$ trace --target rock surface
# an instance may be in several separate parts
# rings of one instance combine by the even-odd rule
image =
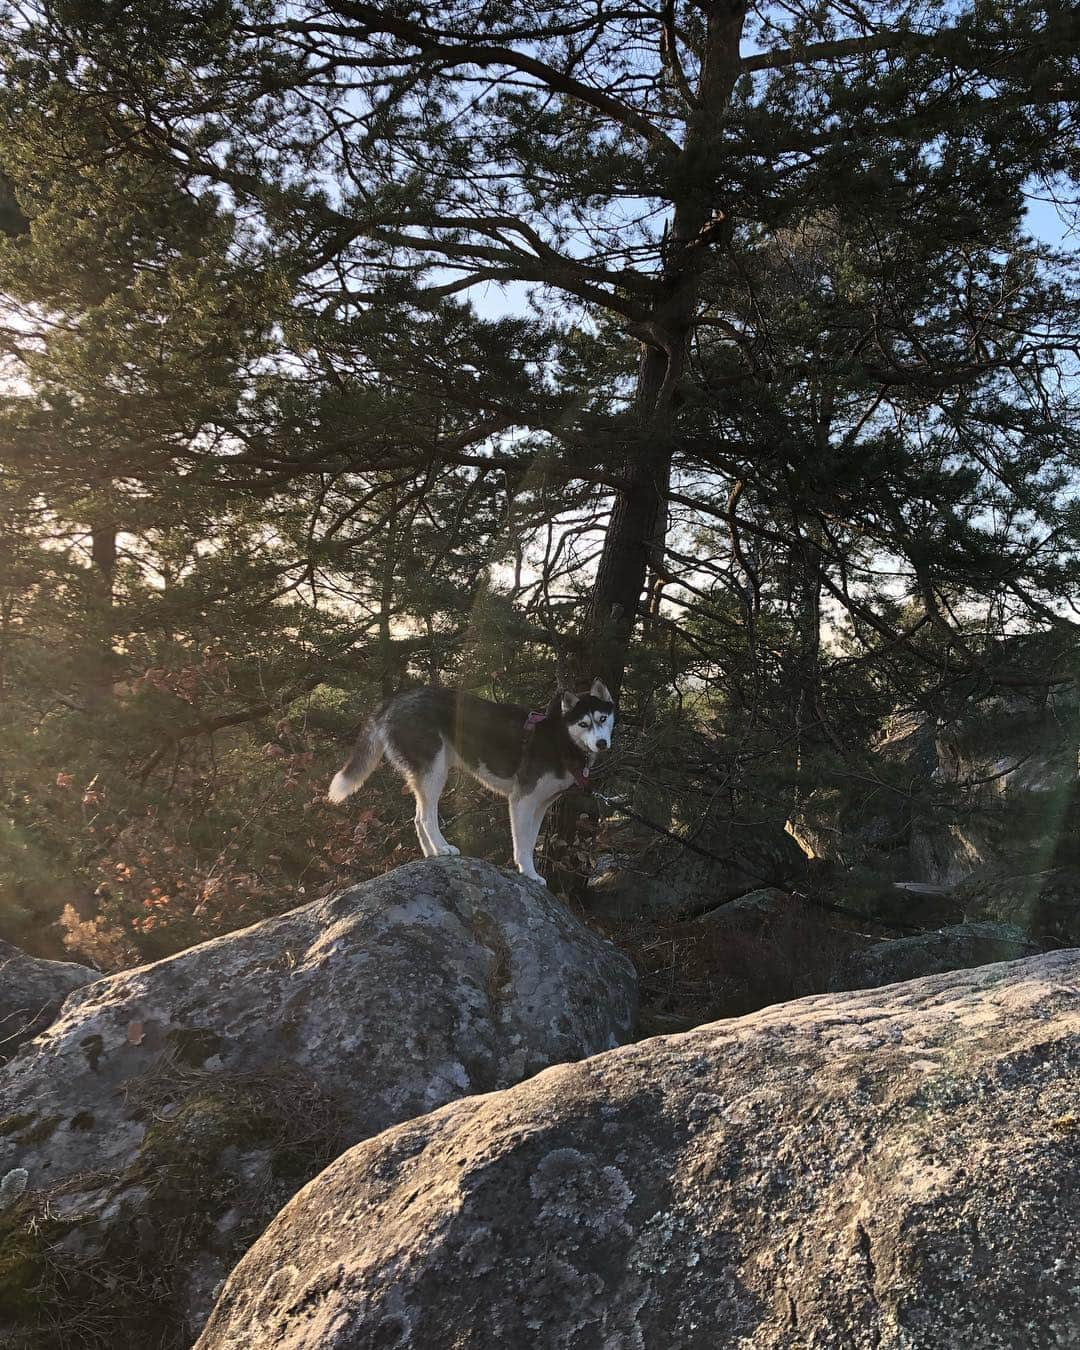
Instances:
[[[986,919],[1016,926],[1029,935],[1068,945],[1080,945],[1080,865],[1031,873],[1015,872],[975,874],[958,887],[957,894],[967,918]]]
[[[0,1065],[11,1056],[21,1043],[32,1038],[54,1019],[68,994],[77,988],[101,978],[98,972],[75,963],[42,959],[30,956],[8,943],[0,941]]]
[[[956,717],[936,728],[934,781],[946,791],[945,799],[930,817],[913,823],[910,845],[914,869],[928,880],[954,886],[978,870],[1034,871],[1076,860],[1080,802],[1077,771],[1080,746],[1080,708],[1075,688],[1037,695],[1018,691],[972,702]]]
[[[778,918],[785,918],[794,911],[806,917],[810,908],[787,892],[775,887],[764,887],[727,902],[721,902],[717,907],[706,910],[697,917],[697,922],[704,925],[718,925],[752,933],[768,927]]]
[[[1080,697],[1073,686],[968,697],[937,720],[909,710],[892,716],[875,746],[866,792],[821,789],[810,794],[788,828],[808,856],[848,867],[866,865],[890,880],[916,879],[949,889],[978,871],[1033,872],[1057,866],[1080,865],[1080,783],[1077,758],[1080,747]],[[1025,664],[1037,667],[1038,657],[1029,652]]]
[[[761,1008],[815,994],[871,988],[949,971],[1014,960],[1064,945],[1049,938],[1032,937],[1026,927],[1009,923],[958,921],[933,927],[932,909],[953,905],[936,891],[927,900],[926,930],[902,936],[872,911],[887,907],[880,897],[839,892],[834,902],[823,895],[816,901],[768,887],[702,913],[698,918],[650,931],[628,945],[638,967],[641,989],[639,1032],[650,1035],[684,1031],[721,1018],[745,1016]],[[915,897],[896,889],[897,921],[907,922]]]
[[[873,750],[872,773],[862,794],[849,783],[847,792],[833,787],[818,787],[808,793],[787,823],[788,832],[810,860],[836,864],[845,869],[866,864],[878,871],[884,879],[900,879],[911,874],[913,864],[910,849],[913,804],[935,775],[937,758],[934,726],[921,715],[909,710],[893,714],[883,727]]]
[[[1043,944],[1033,941],[1018,927],[1003,924],[971,922],[952,925],[939,930],[877,943],[855,951],[843,962],[833,978],[832,989],[847,990],[872,988],[939,973],[1018,959],[1043,950]]]
[[[197,1350],[387,1350],[674,1350],[1025,1350],[1075,1347],[1080,1337],[1080,1236],[1074,1199],[1080,1192],[1080,953],[1072,950],[868,992],[816,997],[550,1070],[508,1092],[454,1104],[352,1149],[294,1198],[230,1277]]]
[[[766,1006],[839,987],[834,980],[854,951],[874,944],[874,938],[844,926],[837,916],[805,898],[773,888],[763,888],[705,911],[694,919],[641,927],[625,939],[637,966],[640,983],[639,1033],[655,1035],[684,1031],[721,1018],[742,1016]]]
[[[105,1325],[111,1346],[190,1345],[220,1280],[265,1223],[303,1182],[347,1145],[463,1095],[501,1089],[551,1064],[597,1053],[629,1037],[634,1016],[635,978],[630,961],[579,923],[541,887],[479,861],[442,858],[420,862],[146,967],[111,976],[69,999],[61,1017],[0,1072],[0,1176],[25,1168],[28,1184],[17,1205],[0,1216],[0,1325],[49,1326],[61,1342],[66,1318]]]
[[[618,828],[619,848],[605,858],[597,875],[589,882],[589,912],[617,920],[706,908],[742,894],[754,886],[767,888],[775,884],[794,885],[806,874],[806,859],[795,840],[778,827],[750,827],[719,815],[703,822],[691,833],[690,842],[713,856],[706,856],[630,822]],[[679,822],[656,813],[660,824],[679,830]]]

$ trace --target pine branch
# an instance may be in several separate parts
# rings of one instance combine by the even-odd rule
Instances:
[[[437,32],[391,13],[382,7],[349,0],[330,0],[329,10],[362,25],[364,37],[383,32],[418,48],[412,60],[443,64],[506,67],[531,76],[552,92],[566,95],[604,115],[639,136],[660,151],[676,157],[680,152],[679,145],[644,115],[614,96],[580,81],[541,60],[508,46],[479,42],[470,39],[449,43],[443,42]]]

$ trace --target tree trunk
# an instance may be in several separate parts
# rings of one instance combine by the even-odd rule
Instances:
[[[681,186],[676,196],[660,282],[661,296],[645,324],[634,405],[635,427],[621,471],[625,486],[617,492],[585,620],[585,635],[594,673],[600,673],[616,696],[620,687],[650,563],[661,564],[679,399],[679,386],[694,327],[704,273],[715,245],[730,237],[730,224],[710,180],[712,148],[722,135],[724,114],[738,74],[740,41],[746,5],[714,3],[708,9],[705,52],[684,146],[672,168],[671,181]]]
[[[634,403],[634,422],[620,474],[624,485],[616,494],[585,619],[576,677],[584,684],[598,673],[618,699],[650,567],[655,575],[662,566],[668,519],[667,502],[677,430],[679,388],[698,312],[702,283],[713,250],[730,238],[730,223],[711,181],[713,147],[721,144],[724,114],[739,72],[739,47],[746,5],[714,2],[707,7],[707,32],[693,115],[689,118],[684,146],[672,167],[671,182],[678,184],[660,279],[660,296],[648,321],[641,325],[642,341]],[[549,833],[561,841],[545,873],[560,893],[583,902],[591,865],[581,860],[591,853],[598,810],[594,799],[573,791],[563,795],[552,812]]]
[[[622,467],[626,487],[616,494],[584,626],[589,642],[590,670],[578,672],[583,680],[600,674],[617,697],[621,685],[626,658],[644,588],[649,562],[661,556],[667,520],[666,495],[670,479],[672,447],[671,437],[657,425],[661,394],[671,366],[668,354],[658,348],[642,346],[636,400],[640,432]]]

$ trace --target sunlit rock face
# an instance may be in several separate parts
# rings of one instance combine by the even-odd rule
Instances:
[[[72,1335],[90,1322],[115,1347],[191,1346],[221,1280],[264,1225],[302,1184],[350,1144],[461,1096],[503,1088],[552,1064],[594,1054],[628,1038],[633,1021],[637,981],[628,958],[588,930],[541,886],[479,861],[441,858],[418,862],[155,964],[105,978],[70,997],[59,1019],[0,1071],[0,1180],[13,1173],[0,1223],[0,1333]]]
[[[291,1202],[231,1275],[197,1350],[376,1350],[501,1350],[512,1345],[557,1350],[796,1350],[982,1350],[1075,1346],[1080,1334],[1077,1196],[1080,1192],[1080,952],[1055,952],[1008,964],[934,976],[882,990],[813,997],[553,1069],[510,1091],[457,1103],[386,1132],[345,1154]]]
[[[74,990],[100,978],[98,972],[76,963],[43,959],[30,956],[8,943],[0,941],[0,1063],[11,1057],[22,1043],[43,1030],[57,1015],[66,997]]]

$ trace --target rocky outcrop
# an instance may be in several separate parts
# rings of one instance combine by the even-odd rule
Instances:
[[[839,966],[831,981],[831,988],[838,990],[874,988],[939,973],[1018,959],[1043,950],[1042,944],[1032,940],[1018,927],[992,923],[973,922],[953,925],[938,930],[881,942],[856,950]]]
[[[810,793],[788,828],[808,857],[849,867],[867,865],[888,880],[913,879],[950,889],[978,871],[1036,872],[1055,866],[1080,865],[1080,700],[1074,687],[1064,686],[970,698],[937,720],[911,710],[896,714],[883,729],[864,777],[866,790],[822,788]]]
[[[10,1057],[24,1041],[31,1039],[54,1019],[67,996],[75,989],[100,978],[99,973],[87,967],[69,962],[42,959],[30,956],[8,943],[0,941],[0,1064]]]
[[[628,959],[586,929],[541,887],[476,860],[446,859],[422,861],[152,965],[106,978],[69,999],[60,1019],[0,1072],[0,1180],[14,1173],[14,1198],[0,1217],[0,1326],[49,1327],[58,1344],[92,1322],[111,1346],[189,1345],[225,1272],[289,1196],[343,1147],[464,1095],[501,1089],[551,1064],[593,1054],[628,1038],[634,1017],[635,975]]]
[[[751,826],[717,813],[686,834],[687,844],[652,832],[629,821],[614,831],[618,840],[617,850],[603,857],[596,876],[589,882],[589,912],[617,920],[699,911],[745,893],[750,887],[794,886],[806,875],[806,859],[796,842],[780,828]],[[658,813],[658,823],[679,832],[679,823]]]
[[[730,901],[721,903],[698,916],[697,922],[706,925],[718,925],[750,934],[755,934],[772,926],[778,919],[782,920],[794,913],[805,917],[810,908],[797,897],[775,887],[762,887]]]
[[[1014,925],[1030,936],[1054,943],[1080,945],[1080,866],[1029,873],[1012,871],[976,873],[959,886],[956,893],[967,917]]]
[[[835,786],[813,788],[802,800],[785,827],[809,860],[837,865],[841,869],[870,866],[885,880],[904,879],[914,875],[910,845],[917,818],[915,812],[938,767],[934,727],[923,715],[909,710],[895,713],[881,729],[867,772],[860,780],[848,780],[843,791]]]
[[[668,1034],[721,1018],[743,1016],[761,1008],[815,994],[877,987],[934,974],[1023,958],[1063,944],[1033,937],[1023,925],[980,921],[947,923],[933,929],[932,909],[953,909],[953,897],[911,895],[906,889],[846,894],[843,890],[807,897],[766,887],[705,912],[695,919],[648,930],[627,945],[638,967],[641,986],[639,1026],[644,1034]],[[921,917],[927,928],[898,937],[896,928]],[[888,892],[894,895],[895,922],[879,917],[889,907]]]
[[[1080,1236],[1071,1197],[1080,1192],[1080,1126],[1075,1089],[1080,1066],[1080,952],[1063,952],[875,991],[812,998],[550,1070],[509,1092],[461,1102],[387,1132],[347,1153],[292,1201],[229,1278],[197,1350],[316,1350],[498,1350],[517,1345],[544,1350],[796,1350],[1028,1350],[1077,1344]]]
[[[1080,719],[1075,689],[1053,693],[1010,693],[974,702],[934,730],[935,765],[931,776],[941,798],[913,820],[909,847],[915,874],[931,882],[953,886],[981,869],[1027,870],[1033,872],[1067,860],[1064,855],[1077,847],[1075,836],[1080,800],[1077,796]]]
[[[874,939],[840,925],[831,913],[801,897],[772,888],[763,888],[706,911],[695,919],[640,929],[627,940],[638,969],[641,990],[640,1029],[645,1034],[663,1034],[687,1029],[720,1018],[741,1016],[760,1008],[836,987],[834,977],[854,951],[872,944]]]

